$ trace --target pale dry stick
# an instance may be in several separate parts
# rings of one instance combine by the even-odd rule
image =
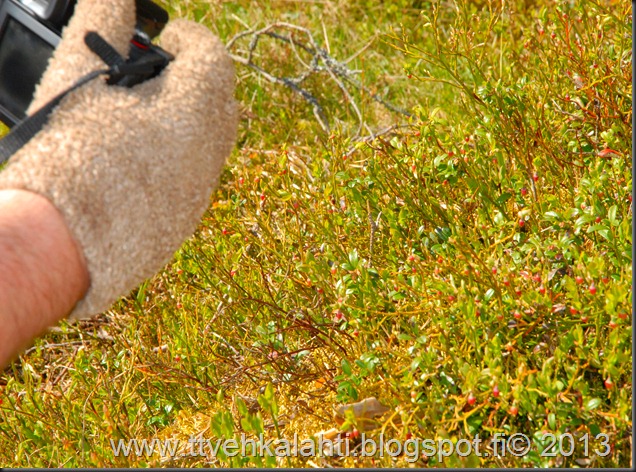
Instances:
[[[362,114],[359,109],[353,98],[341,80],[339,80],[335,73],[329,68],[327,70],[329,74],[339,87],[349,103],[357,117],[358,121],[358,127],[355,136],[359,136],[361,131],[364,126],[370,134],[372,132],[364,120]]]
[[[39,349],[42,350],[47,350],[67,347],[68,346],[76,346],[85,345],[88,343],[85,341],[69,341],[71,342],[57,343],[55,344],[51,343],[41,346],[34,346],[28,349],[24,352],[23,357]]]
[[[322,106],[317,98],[299,85],[312,75],[327,72],[332,80],[337,84],[349,105],[353,109],[358,121],[357,137],[363,127],[372,134],[366,123],[360,110],[345,82],[357,89],[363,91],[375,101],[381,104],[390,110],[408,117],[413,115],[388,102],[355,79],[353,75],[357,74],[345,65],[356,57],[369,47],[372,41],[368,43],[359,51],[344,62],[340,62],[332,57],[328,51],[319,46],[311,32],[307,28],[284,22],[277,22],[257,30],[249,29],[234,36],[227,44],[228,51],[232,51],[239,40],[251,36],[250,40],[244,55],[229,53],[233,60],[250,68],[270,82],[287,86],[300,95],[312,105],[314,114],[325,133],[330,131],[329,123]],[[253,61],[259,41],[263,35],[291,45],[297,60],[306,69],[295,77],[280,77],[270,73]],[[304,61],[299,53],[300,48],[312,57],[309,64]],[[302,42],[293,37],[294,31],[306,35],[306,42]],[[291,31],[290,35],[286,36],[276,31],[281,29]]]
[[[270,82],[287,86],[300,95],[313,106],[314,115],[325,132],[329,132],[330,128],[322,107],[316,98],[309,92],[297,85],[311,74],[306,72],[306,73],[296,78],[277,77],[269,73],[253,62],[253,56],[261,36],[266,35],[290,43],[292,40],[276,34],[272,30],[276,28],[286,28],[303,32],[309,35],[313,44],[313,39],[307,29],[287,23],[275,23],[259,30],[250,30],[244,31],[236,35],[227,43],[226,48],[230,51],[238,40],[246,36],[253,35],[248,45],[247,58],[230,53],[230,57],[237,62],[251,68]],[[301,47],[311,54],[312,50],[304,45],[293,41],[297,46]]]
[[[248,62],[243,58],[230,54],[231,58],[236,61],[254,69],[258,73],[269,81],[273,83],[284,85],[290,88],[294,91],[298,93],[313,106],[314,115],[325,132],[329,132],[330,128],[326,117],[323,110],[318,101],[314,96],[305,90],[299,87],[291,81],[289,79],[281,78],[271,75],[261,68]]]

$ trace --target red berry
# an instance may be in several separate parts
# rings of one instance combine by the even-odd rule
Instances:
[[[582,315],[581,317],[581,321],[584,323],[586,323],[588,320],[589,319],[588,316]]]
[[[513,313],[513,317],[516,319],[521,319],[522,316],[520,312],[516,311]]]
[[[520,189],[520,192],[522,196],[526,196],[528,194],[528,190],[524,187]]]
[[[492,391],[492,393],[493,397],[498,398],[500,396],[500,392],[498,387],[499,386],[495,385]]]
[[[416,259],[414,255],[410,255],[408,258],[408,260],[412,262],[416,260],[414,259]]]
[[[471,392],[468,396],[467,399],[467,403],[470,405],[474,405],[476,401],[476,397]]]
[[[610,320],[609,325],[610,329],[614,329],[618,327],[618,325],[614,320]]]
[[[356,328],[352,333],[352,336],[357,337],[359,336],[359,332]]]
[[[542,284],[538,289],[538,290],[541,295],[545,295],[546,291],[545,287]]]
[[[537,182],[539,178],[538,174],[537,173],[533,173],[533,176],[532,177],[535,182]]]
[[[570,307],[570,313],[573,315],[575,315],[579,313],[579,312],[576,308],[572,307]]]
[[[263,201],[266,199],[266,195],[265,194],[261,194],[260,196],[260,200]]]
[[[521,290],[517,288],[516,290],[515,288],[515,295],[517,296],[521,296],[522,292]]]
[[[523,220],[519,220],[518,223],[520,227],[524,227],[525,225],[525,221]]]
[[[492,273],[495,274],[497,273],[497,268],[495,267],[492,268]]]
[[[608,389],[612,389],[614,384],[610,378],[609,378],[604,381],[604,386]]]
[[[609,278],[607,276],[603,276],[601,279],[602,282],[606,284],[607,283],[609,282]]]
[[[510,284],[510,282],[508,278],[504,278],[503,280],[503,284],[506,286],[509,286]]]
[[[595,219],[595,223],[600,223],[602,220],[600,216],[597,216]]]
[[[518,407],[514,405],[510,407],[508,411],[510,415],[515,416],[518,414]]]
[[[628,315],[626,314],[628,313],[622,312],[617,315],[621,320],[626,320]]]
[[[582,278],[584,277],[578,276],[575,277],[575,281],[578,285],[579,284],[583,283],[584,279]]]
[[[239,178],[239,184],[241,184],[241,186],[244,182],[244,178],[240,177],[242,178]]]
[[[541,280],[541,276],[540,274],[536,274],[531,278],[536,282],[540,282]]]
[[[597,291],[597,289],[595,285],[593,283],[588,289],[590,294],[595,295]]]

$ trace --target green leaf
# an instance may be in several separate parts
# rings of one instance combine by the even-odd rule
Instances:
[[[237,398],[236,401],[237,408],[239,412],[242,416],[247,416],[248,414],[248,409],[245,403],[241,398]]]
[[[556,415],[553,413],[549,413],[547,418],[549,427],[550,427],[553,431],[556,430]]]
[[[342,369],[345,375],[350,376],[352,375],[352,369],[350,364],[347,359],[342,359],[341,364]]]
[[[608,211],[608,218],[612,226],[617,226],[619,222],[617,221],[616,216],[618,209],[617,205],[613,205]]]
[[[358,267],[359,259],[357,249],[353,249],[349,254],[349,266],[352,267],[348,270],[354,270]]]
[[[496,203],[498,205],[502,205],[512,197],[512,194],[507,192],[506,192],[497,198]]]

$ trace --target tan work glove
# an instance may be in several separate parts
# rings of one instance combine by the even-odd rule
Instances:
[[[221,169],[234,144],[237,125],[237,109],[233,99],[234,77],[233,65],[222,43],[202,25],[181,20],[170,21],[160,38],[162,47],[176,57],[159,76],[132,88],[109,86],[100,77],[67,96],[55,110],[43,130],[12,157],[0,175],[0,189],[24,189],[46,196],[63,215],[86,259],[91,283],[88,293],[68,318],[79,319],[98,314],[164,266],[187,237],[192,234],[209,203],[210,194],[217,184]],[[84,36],[89,31],[96,31],[127,58],[135,22],[134,0],[80,0],[37,90],[30,111],[35,111],[86,73],[105,67],[100,59],[84,45]]]

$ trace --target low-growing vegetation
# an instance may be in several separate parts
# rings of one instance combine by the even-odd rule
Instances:
[[[261,36],[258,48],[249,48],[250,34],[231,45],[236,58],[249,54],[256,68],[237,63],[237,96],[243,109],[239,141],[201,226],[164,271],[94,320],[54,328],[0,376],[0,464],[4,466],[279,466],[626,467],[631,466],[632,396],[631,14],[626,1],[397,1],[164,1],[172,14],[205,22],[227,42],[238,34],[282,21],[305,29]],[[352,457],[325,454],[312,458],[206,457],[116,456],[109,440],[209,438],[306,438],[337,426],[355,446],[360,426],[350,415],[341,425],[333,421],[335,407],[374,396],[390,410],[366,437],[461,440],[523,433],[533,441],[525,455],[425,457]],[[340,67],[315,68],[294,86],[267,77],[297,77],[318,52],[300,47],[313,41]]]

